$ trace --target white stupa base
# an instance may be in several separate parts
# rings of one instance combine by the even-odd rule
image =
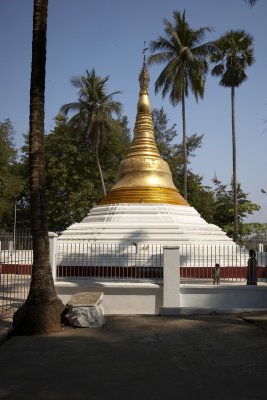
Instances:
[[[59,238],[60,241],[75,243],[81,242],[94,243],[141,243],[167,245],[198,244],[221,245],[232,246],[236,244],[218,226],[207,223],[193,207],[187,206],[180,206],[165,204],[136,204],[131,203],[127,204],[121,204],[98,206],[94,207],[84,219],[79,223],[75,223],[66,229]]]
[[[128,267],[122,274],[129,274],[129,268],[143,267],[156,268],[161,265],[162,246],[180,246],[180,260],[181,266],[214,267],[215,263],[219,262],[221,266],[245,266],[247,261],[247,251],[241,248],[218,227],[205,221],[193,207],[187,206],[179,206],[164,204],[116,204],[94,207],[82,222],[74,224],[67,228],[58,239],[59,243],[58,259],[61,265],[69,266],[120,267]]]

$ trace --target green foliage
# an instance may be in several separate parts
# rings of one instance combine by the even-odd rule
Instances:
[[[46,178],[47,222],[49,230],[56,231],[61,231],[74,222],[78,222],[82,220],[93,206],[99,203],[103,197],[103,193],[100,187],[99,171],[96,167],[95,153],[91,153],[83,131],[68,121],[64,115],[60,114],[55,119],[55,127],[45,138]],[[99,149],[103,170],[104,178],[109,189],[113,186],[118,165],[129,149],[130,141],[130,131],[128,127],[128,120],[126,116],[120,116],[114,124],[111,131],[104,137]],[[30,206],[29,201],[29,195],[28,136],[25,137],[26,143],[22,150],[22,155],[19,167],[20,174],[24,177],[26,183],[18,197],[17,218],[17,227],[28,227]]]
[[[182,170],[183,166],[183,148],[182,144],[174,143],[174,140],[177,136],[176,123],[169,127],[168,124],[168,119],[166,114],[163,108],[159,109],[156,108],[152,110],[152,118],[154,127],[155,135],[156,142],[160,153],[163,159],[168,162],[173,173],[173,178],[176,179],[175,175],[179,175]],[[202,141],[204,135],[193,134],[187,138],[187,154],[188,158],[193,157],[196,150],[201,147]]]
[[[203,185],[203,178],[200,176],[189,171],[188,188],[188,196],[190,205],[193,206],[208,223],[213,223],[213,207],[214,203],[213,192],[209,186]]]
[[[131,142],[130,135],[130,130],[128,126],[128,118],[125,116],[119,116],[112,128],[106,135],[100,146],[100,158],[103,169],[103,173],[105,182],[106,183],[107,191],[111,189],[115,182],[115,179],[119,164],[124,159],[127,154],[130,147]],[[95,183],[99,185],[99,175],[98,175],[98,181]],[[101,191],[101,199],[103,198],[103,194]],[[94,159],[95,161],[95,154]]]
[[[79,127],[71,124],[63,115],[59,114],[55,119],[55,126],[45,139],[46,161],[46,179],[47,213],[48,229],[54,231],[61,231],[71,224],[82,220],[93,206],[99,204],[103,196],[99,181],[99,172],[96,167],[95,154],[88,150],[88,144],[84,134]],[[13,226],[14,198],[17,198],[17,227],[29,227],[28,140],[27,136],[20,163],[16,163],[16,152],[12,140],[13,129],[10,121],[0,125],[0,143],[6,151],[1,153],[0,164],[1,176],[4,176],[4,187],[13,187],[14,193],[5,199],[9,213],[3,213],[1,207],[1,225],[9,228]],[[231,236],[233,232],[233,190],[217,179],[213,180],[214,188],[203,185],[202,177],[189,170],[188,185],[189,202],[201,215],[208,222],[219,226]],[[99,149],[99,153],[103,169],[103,173],[108,189],[113,186],[119,163],[126,155],[130,146],[130,133],[127,116],[120,116],[109,133],[104,137]],[[175,186],[180,189],[183,177],[182,154],[182,145],[174,142],[177,135],[175,124],[170,126],[166,113],[162,108],[152,110],[156,140],[161,156],[169,163]],[[257,224],[244,224],[245,217],[261,207],[251,202],[238,186],[238,202],[240,233],[244,237],[261,232]],[[194,134],[188,137],[188,155],[189,159],[194,156],[197,149],[201,146],[203,135]],[[0,205],[3,205],[3,193],[1,193]],[[19,185],[14,185],[14,178],[18,179]]]
[[[17,166],[19,173],[23,180],[23,185],[20,192],[17,197],[17,218],[16,225],[18,229],[30,228],[30,192],[29,169],[29,134],[23,136],[24,138],[25,144],[22,146],[20,159]]]
[[[263,243],[266,248],[267,238],[267,224],[265,223],[260,223],[256,222],[258,223],[246,223],[243,225],[243,229],[242,244],[246,246],[247,249],[253,249],[258,250],[259,246],[258,247],[259,243]]]
[[[99,183],[99,173],[96,167],[95,154],[88,151],[88,144],[83,132],[77,127],[68,122],[64,116],[58,115],[56,118],[56,125],[52,132],[46,136],[46,175],[47,197],[47,216],[48,226],[50,230],[61,231],[72,223],[81,221],[88,213],[91,207],[99,203],[103,196]],[[127,123],[127,118],[122,117],[112,131],[107,134],[100,147],[100,156],[103,170],[104,178],[109,189],[114,184],[114,180],[119,162],[125,156],[129,146],[129,141]]]
[[[14,220],[14,207],[15,203],[18,199],[19,194],[22,189],[24,183],[22,178],[20,175],[17,160],[17,151],[14,144],[14,130],[10,120],[6,120],[0,123],[0,146],[1,150],[0,155],[0,226],[3,228],[13,226]]]
[[[176,125],[175,123],[170,127],[168,127],[168,119],[163,107],[159,109],[156,108],[152,110],[152,117],[154,128],[155,138],[157,145],[159,151],[164,160],[168,161],[171,158],[173,150],[173,141],[177,134]]]
[[[172,175],[174,184],[183,195],[182,185],[183,177],[183,148],[181,144],[174,143],[174,139],[177,137],[176,124],[168,127],[168,118],[163,108],[152,110],[152,116],[156,140],[159,151],[163,159],[168,162]],[[190,205],[196,208],[201,215],[210,223],[212,220],[211,204],[213,199],[211,190],[209,187],[203,186],[201,177],[195,174],[189,169],[188,184],[188,197]],[[187,153],[189,161],[197,149],[201,147],[203,135],[192,134],[194,135],[187,137]]]
[[[99,172],[104,195],[106,195],[106,190],[105,183],[99,158],[99,147],[103,140],[105,135],[115,129],[114,125],[116,125],[113,115],[120,115],[121,109],[121,103],[114,101],[113,96],[121,92],[114,92],[108,95],[106,85],[108,81],[109,77],[102,78],[96,75],[94,68],[92,71],[86,70],[86,75],[71,78],[71,82],[74,87],[78,89],[78,101],[76,102],[66,104],[61,107],[61,111],[66,116],[69,112],[75,113],[70,120],[71,126],[79,128],[84,132],[86,139],[89,144],[91,149],[96,154],[96,162]]]
[[[229,189],[228,190],[227,185],[223,184],[216,178],[214,178],[213,182],[215,186],[214,193],[213,219],[213,223],[221,227],[228,235],[232,237],[234,233],[234,217],[233,188]],[[239,234],[241,237],[248,234],[248,226],[244,222],[245,218],[249,215],[253,214],[254,211],[258,211],[260,208],[260,206],[248,200],[247,197],[248,195],[243,192],[241,188],[240,184],[238,184],[237,191],[238,215]]]
[[[262,223],[257,222],[253,223],[245,223],[243,227],[243,234],[245,237],[249,237],[258,240],[256,241],[260,241],[263,238],[267,239],[267,225],[266,223]]]

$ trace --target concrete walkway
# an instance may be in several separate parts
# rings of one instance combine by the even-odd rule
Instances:
[[[21,337],[13,337],[0,346],[0,399],[25,400],[96,400],[115,399],[132,400],[205,399],[250,400],[267,399],[267,313],[254,313],[240,316],[236,315],[220,315],[173,317],[141,316],[111,316],[106,318],[106,326],[102,329],[73,328],[67,327],[60,333],[47,336]]]

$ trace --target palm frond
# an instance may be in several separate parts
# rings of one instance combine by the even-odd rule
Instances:
[[[167,42],[170,44],[170,48],[177,48],[175,47],[182,48],[183,46],[183,45],[179,36],[179,32],[177,31],[177,27],[173,26],[169,21],[165,19],[164,21],[165,27],[164,31],[168,39],[167,38]]]
[[[78,88],[76,89],[80,89],[81,88],[83,84],[82,81],[82,77],[80,76],[75,76],[71,78],[70,81],[73,87]]]
[[[214,76],[221,76],[223,73],[225,69],[224,65],[223,63],[219,63],[221,64],[217,64],[216,67],[215,65],[211,71],[211,75]]]
[[[164,51],[166,52],[157,53],[150,56],[149,56],[147,61],[148,63],[148,65],[157,64],[163,63],[169,61],[172,57],[172,53],[170,52]]]
[[[74,112],[79,110],[79,103],[75,102],[71,103],[65,104],[60,108],[60,112],[64,114],[65,115],[66,115],[70,112]]]
[[[175,104],[181,100],[184,94],[187,96],[190,87],[197,100],[198,96],[202,97],[204,92],[203,86],[205,82],[205,78],[208,68],[208,56],[214,52],[214,44],[210,42],[203,43],[206,34],[212,31],[212,27],[203,27],[196,30],[191,28],[186,20],[185,11],[181,13],[174,10],[173,15],[174,23],[164,19],[164,36],[159,36],[157,40],[150,42],[150,52],[152,53],[148,59],[148,64],[166,64],[156,81],[155,88],[156,94],[161,88],[163,98],[169,92],[171,104]]]
[[[171,51],[173,50],[173,46],[171,42],[167,39],[161,36],[160,35],[156,41],[150,41],[149,48],[151,53],[155,53],[156,51],[163,50]]]
[[[120,93],[120,91],[116,91],[108,94],[106,87],[110,76],[102,77],[98,76],[93,68],[90,72],[86,68],[86,74],[78,77],[74,77],[70,80],[74,87],[78,88],[78,101],[66,104],[61,107],[61,112],[66,115],[71,112],[77,112],[71,119],[74,124],[79,125],[84,132],[90,146],[95,152],[100,140],[104,136],[105,132],[109,131],[113,119],[112,114],[118,115],[121,113],[122,107],[121,103],[113,100],[114,96]]]
[[[219,84],[226,87],[239,87],[247,78],[245,71],[247,67],[252,65],[255,61],[253,53],[253,36],[247,33],[243,30],[235,31],[232,30],[227,32],[217,40],[214,42],[216,49],[211,58],[211,62],[217,64],[212,70],[212,75],[221,77]]]

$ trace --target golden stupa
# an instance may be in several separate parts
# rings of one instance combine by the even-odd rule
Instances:
[[[149,75],[147,69],[145,60],[139,77],[140,89],[136,120],[134,131],[134,138],[128,154],[124,160],[120,163],[116,178],[116,184],[101,202],[100,205],[116,204],[121,203],[154,203],[178,205],[188,205],[187,201],[180,195],[173,182],[171,171],[167,163],[161,158],[155,141],[150,102],[148,92]]]
[[[129,260],[129,254],[133,253],[138,255],[150,249],[149,260],[154,260],[153,245],[166,246],[181,246],[186,245],[186,259],[191,259],[191,245],[208,245],[218,246],[218,253],[225,254],[225,246],[235,246],[234,242],[217,226],[206,222],[193,207],[192,208],[179,193],[173,182],[171,173],[168,164],[161,158],[155,142],[148,90],[149,77],[145,61],[139,77],[140,83],[140,90],[134,134],[134,138],[128,154],[119,166],[115,185],[99,205],[92,208],[81,222],[75,222],[64,231],[58,239],[59,246],[61,246],[62,266],[66,259],[67,265],[81,266],[81,259],[84,266],[93,266],[97,268],[120,266],[127,268],[133,266]],[[83,254],[79,257],[79,253],[89,248],[91,244],[96,245],[90,249],[95,256],[90,258]],[[198,256],[200,260],[204,260],[201,251]],[[219,263],[229,262],[227,257]],[[120,246],[112,246],[116,243]]]

